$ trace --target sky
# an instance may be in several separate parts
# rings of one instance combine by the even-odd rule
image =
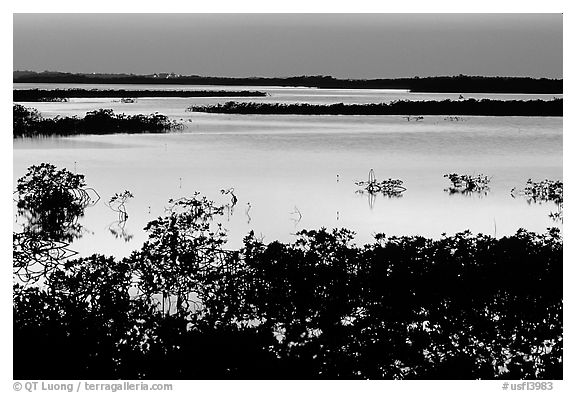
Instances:
[[[158,72],[171,72],[187,75],[244,77],[265,76],[329,75],[340,78],[386,78],[445,75],[520,76],[562,78],[562,14],[157,14],[17,14],[13,14],[13,70],[146,74]]]

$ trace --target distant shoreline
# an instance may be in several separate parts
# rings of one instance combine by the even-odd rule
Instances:
[[[456,76],[422,77],[387,79],[339,79],[328,76],[303,76],[275,78],[271,77],[211,77],[192,75],[187,76],[170,74],[137,75],[117,74],[78,74],[55,72],[49,72],[13,71],[13,83],[63,83],[86,84],[143,84],[166,85],[209,85],[303,87],[348,89],[384,89],[407,90],[411,92],[434,93],[488,93],[531,94],[563,94],[563,79],[555,79],[520,77],[493,77],[460,75]]]
[[[182,90],[115,90],[59,89],[51,90],[31,89],[23,90],[13,90],[13,102],[31,102],[54,101],[62,101],[71,98],[132,98],[155,97],[169,98],[176,97],[180,98],[201,97],[265,97],[267,93],[256,91],[222,91],[192,90],[188,91]]]

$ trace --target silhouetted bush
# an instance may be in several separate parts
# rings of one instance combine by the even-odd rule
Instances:
[[[93,202],[89,193],[92,189],[87,189],[84,179],[84,175],[72,173],[65,169],[58,170],[54,165],[43,163],[37,166],[31,166],[23,177],[17,180],[17,215],[25,217],[24,231],[36,234],[46,239],[51,239],[56,241],[71,240],[76,237],[81,228],[77,221],[84,213],[85,208]]]
[[[173,121],[169,120],[167,116],[156,113],[149,115],[134,115],[116,114],[110,109],[103,109],[87,112],[85,118],[69,117],[44,118],[34,109],[29,109],[17,104],[13,104],[13,137],[22,137],[47,136],[53,135],[66,136],[84,134],[142,133],[157,133],[175,129],[179,129],[180,125]]]
[[[53,165],[46,163],[29,167],[27,173],[17,181],[16,200],[16,210],[18,217],[24,220],[20,233],[15,233],[13,237],[13,265],[17,276],[24,281],[36,281],[57,268],[61,260],[74,254],[72,250],[68,249],[69,242],[82,236],[84,228],[77,222],[84,214],[85,208],[98,202],[99,196],[95,190],[86,186],[84,176],[80,174],[74,174],[65,169],[58,169]]]
[[[263,243],[250,232],[240,250],[225,250],[226,233],[217,221],[223,209],[199,195],[173,201],[166,215],[150,222],[146,228],[149,237],[142,249],[121,260],[98,255],[77,259],[62,259],[58,268],[47,273],[41,286],[14,284],[14,379],[247,379],[479,379],[562,379],[562,239],[557,228],[540,235],[520,229],[515,235],[499,239],[464,232],[434,240],[418,236],[388,237],[376,234],[374,243],[361,246],[353,245],[354,233],[345,229],[300,231],[295,243]]]

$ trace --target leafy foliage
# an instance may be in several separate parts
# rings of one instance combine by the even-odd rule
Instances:
[[[50,379],[60,376],[70,378],[100,379],[104,376],[122,375],[126,378],[140,378],[142,374],[129,365],[142,352],[147,340],[148,327],[154,320],[150,306],[130,295],[132,274],[130,265],[99,255],[89,257],[66,262],[64,270],[58,270],[49,275],[44,287],[14,286],[14,339],[19,345],[14,355],[15,374],[24,378],[40,377]],[[32,352],[36,354],[34,364],[26,354]]]
[[[134,254],[132,258],[140,279],[140,290],[148,297],[157,294],[162,295],[163,301],[167,300],[172,296],[176,296],[176,309],[178,313],[182,313],[188,308],[190,301],[189,297],[193,294],[200,295],[206,289],[202,285],[209,277],[212,270],[224,263],[225,254],[222,248],[226,241],[226,233],[220,224],[213,225],[212,220],[215,215],[221,215],[224,209],[196,193],[193,197],[169,201],[171,205],[168,215],[149,222],[145,229],[148,233],[148,240],[144,244],[140,252]],[[169,306],[167,312],[172,311]]]
[[[23,132],[30,129],[33,125],[37,123],[41,120],[41,116],[37,109],[27,108],[16,103],[13,107],[13,126],[14,134],[16,135],[16,130],[20,130]]]

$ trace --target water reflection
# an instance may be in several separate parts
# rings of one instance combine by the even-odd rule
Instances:
[[[59,241],[45,238],[36,233],[24,232],[21,233],[13,233],[13,266],[15,275],[21,282],[36,282],[52,272],[58,268],[62,260],[72,257],[79,253],[69,248],[70,242]]]
[[[297,227],[300,222],[302,218],[302,215],[300,211],[296,205],[294,208],[294,211],[290,213],[292,217],[291,218],[291,219],[294,223],[294,227]]]
[[[127,242],[131,241],[133,239],[134,235],[127,232],[125,228],[126,224],[126,220],[119,220],[112,222],[108,227],[108,231],[117,239],[121,239]]]
[[[246,207],[245,214],[247,217],[247,224],[251,224],[250,223],[252,219],[252,218],[249,213],[252,207],[251,203],[249,202],[248,202]]]

